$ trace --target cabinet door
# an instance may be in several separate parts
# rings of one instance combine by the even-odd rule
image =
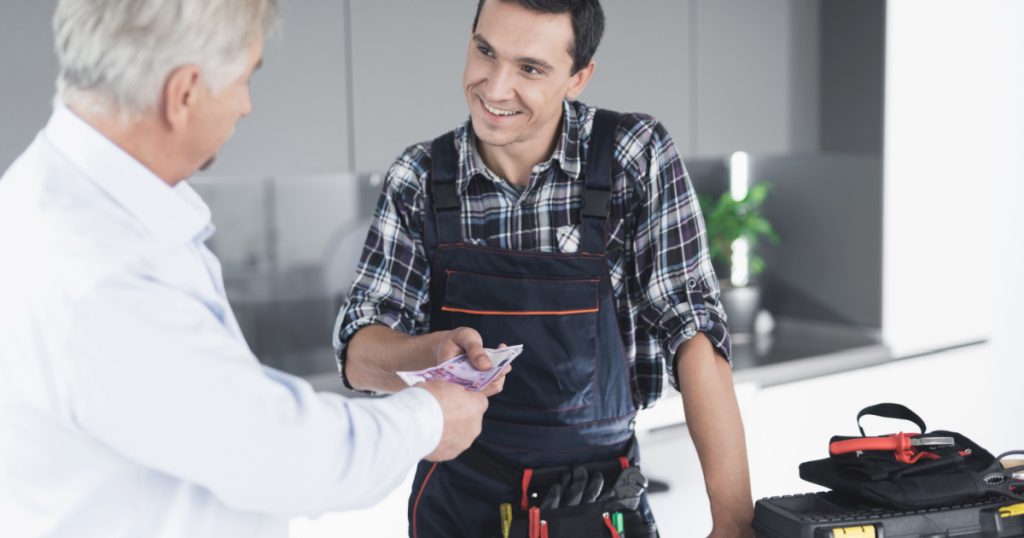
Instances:
[[[755,412],[744,417],[747,425],[754,498],[812,491],[823,489],[799,478],[798,467],[801,462],[828,457],[828,442],[832,435],[857,435],[856,414],[866,406],[884,402],[901,403],[922,416],[929,429],[947,429],[964,433],[983,446],[998,451],[1001,447],[989,446],[998,440],[993,434],[999,426],[993,408],[992,380],[994,376],[992,350],[987,344],[968,347],[888,364],[764,389],[759,392]],[[862,421],[867,435],[881,435],[903,431],[915,431],[916,427],[903,421],[865,417]]]
[[[1006,222],[1014,232],[1007,243],[996,242],[1005,226],[994,209],[1009,192],[997,185],[996,178],[1012,176],[1019,184],[1020,172],[1006,155],[1020,154],[1020,147],[1005,145],[1007,126],[1016,124],[1006,111],[1021,98],[1003,92],[1008,80],[1004,75],[1020,66],[1020,61],[1000,38],[999,22],[1007,15],[998,3],[978,3],[967,10],[958,2],[887,2],[884,204],[883,297],[883,337],[897,354],[908,354],[992,336],[994,304],[1006,290],[997,281],[1002,254],[1020,242],[1018,217]]]
[[[818,134],[818,3],[799,0],[696,0],[695,57],[696,107],[694,131],[698,156],[718,156],[740,150],[763,153],[797,152],[816,150]]]
[[[580,99],[591,105],[626,112],[640,112],[652,115],[665,125],[684,159],[691,154],[692,100],[694,96],[692,84],[692,39],[692,0],[649,0],[642,2],[605,2],[606,27],[604,36],[595,56],[597,67],[593,78]]]
[[[233,138],[226,144],[218,161],[210,170],[211,175],[257,178],[345,172],[350,168],[345,45],[345,16],[343,3],[331,0],[308,0],[301,2],[280,2],[282,20],[280,33],[266,40],[263,66],[254,74],[251,85],[254,113],[240,122]]]
[[[455,127],[469,116],[461,87],[461,78],[475,10],[475,2],[440,2],[350,1],[352,38],[351,43],[355,159],[354,168],[359,171],[384,171],[404,148],[419,142],[429,140]]]

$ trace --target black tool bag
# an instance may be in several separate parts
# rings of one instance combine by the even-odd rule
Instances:
[[[539,519],[549,528],[545,535],[551,538],[578,538],[582,537],[605,538],[616,536],[647,538],[656,538],[658,535],[655,527],[644,522],[641,514],[631,511],[623,512],[625,527],[621,535],[613,534],[609,526],[610,512],[599,505],[593,504],[546,510],[540,510]],[[529,538],[529,518],[513,518],[509,538]]]
[[[647,481],[637,466],[631,465],[625,457],[617,460],[590,463],[574,466],[553,467],[532,470],[525,496],[527,507],[524,511],[520,505],[514,508],[509,538],[529,538],[531,511],[535,512],[535,519],[547,527],[546,532],[536,534],[547,538],[616,537],[612,515],[619,512],[622,516],[625,536],[632,538],[658,538],[657,525],[646,523],[640,512],[641,497],[646,489]],[[556,506],[551,506],[554,497]],[[593,477],[601,477],[597,482]]]
[[[939,430],[926,433],[925,422],[916,414],[900,404],[884,403],[867,407],[858,414],[857,423],[863,438],[864,431],[860,424],[861,417],[868,415],[907,420],[917,425],[923,435],[935,437],[952,437],[954,445],[921,449],[934,454],[937,458],[920,459],[912,463],[899,462],[892,451],[867,451],[833,455],[827,458],[803,463],[799,468],[801,478],[874,505],[903,509],[914,509],[970,502],[996,490],[987,488],[983,478],[994,469],[1001,469],[999,461],[989,452],[958,432]],[[836,436],[830,441],[834,442],[855,438]]]

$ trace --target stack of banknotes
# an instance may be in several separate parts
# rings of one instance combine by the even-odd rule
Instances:
[[[523,345],[516,345],[497,349],[484,348],[492,363],[492,367],[487,370],[478,370],[474,368],[464,354],[452,358],[437,366],[417,371],[401,371],[397,373],[401,379],[409,385],[432,380],[441,380],[461,385],[472,391],[481,391],[492,381],[501,374],[503,369],[522,353]]]

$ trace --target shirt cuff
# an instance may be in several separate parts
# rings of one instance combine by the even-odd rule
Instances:
[[[417,459],[421,459],[435,450],[441,441],[444,425],[444,417],[439,401],[427,390],[420,387],[413,387],[401,391],[389,397],[388,400],[393,401],[398,405],[408,408],[410,416],[415,417],[414,423],[416,427],[410,428],[408,441]]]
[[[686,341],[692,338],[699,332],[703,332],[709,339],[718,355],[731,364],[731,338],[726,320],[715,311],[707,308],[701,308],[697,315],[689,311],[682,315],[677,315],[673,312],[668,313],[663,320],[662,326],[664,333],[663,341],[666,355],[666,370],[672,387],[679,391],[679,383],[675,368],[675,358],[679,347]],[[688,304],[682,307],[687,308]]]

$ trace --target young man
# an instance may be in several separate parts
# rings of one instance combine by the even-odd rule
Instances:
[[[53,17],[60,67],[57,106],[47,126],[0,180],[0,484],[0,536],[207,537],[286,537],[289,517],[368,506],[389,493],[420,458],[440,460],[454,457],[477,437],[487,398],[447,383],[431,383],[379,401],[349,401],[337,395],[315,393],[306,381],[261,366],[248,348],[225,296],[219,263],[203,243],[213,234],[209,210],[184,180],[213,159],[240,119],[252,111],[248,80],[261,61],[263,36],[276,20],[275,0],[61,0]]]
[[[391,167],[348,302],[339,315],[337,341],[343,378],[355,389],[386,392],[403,386],[393,372],[430,366],[464,349],[485,368],[479,347],[504,342],[526,346],[501,394],[492,398],[478,442],[458,459],[442,464],[420,463],[409,505],[410,535],[417,538],[499,536],[499,504],[511,503],[515,520],[528,519],[533,507],[572,536],[592,535],[561,521],[552,501],[554,484],[537,482],[548,468],[637,462],[632,429],[636,411],[657,401],[665,368],[682,391],[687,422],[703,466],[714,522],[713,536],[747,536],[752,512],[744,438],[729,365],[730,342],[695,194],[668,132],[649,115],[603,113],[576,101],[596,69],[592,58],[603,31],[603,14],[597,0],[481,0],[469,42],[463,84],[471,121],[435,141],[412,146]],[[657,535],[644,497],[626,525],[629,538]],[[562,493],[581,484],[555,478]]]

